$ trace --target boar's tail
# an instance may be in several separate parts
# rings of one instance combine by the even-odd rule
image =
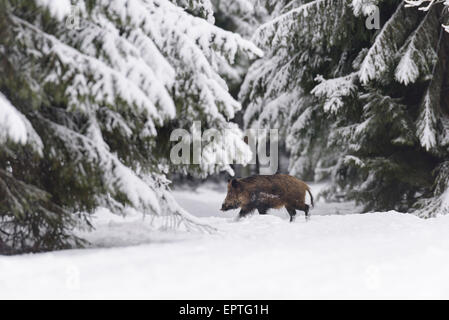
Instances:
[[[314,203],[313,196],[310,190],[310,188],[307,188],[307,192],[309,193],[311,199],[311,203],[312,207],[314,207]]]

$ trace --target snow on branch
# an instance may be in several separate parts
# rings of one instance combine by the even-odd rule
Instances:
[[[416,214],[421,217],[426,218],[435,217],[441,215],[445,215],[449,214],[449,160],[441,163],[435,171],[437,175],[435,182],[435,188],[433,192],[434,197],[430,198],[421,199],[416,205],[417,209]]]
[[[47,119],[43,119],[56,134],[56,135],[70,151],[73,158],[96,163],[100,165],[104,184],[109,194],[99,196],[100,203],[116,211],[123,212],[125,206],[114,199],[115,195],[126,196],[133,208],[144,214],[149,214],[166,218],[165,228],[179,228],[182,224],[187,231],[196,231],[215,232],[214,228],[200,221],[179,206],[168,189],[168,182],[163,175],[151,174],[143,172],[141,176],[123,164],[115,154],[111,153],[108,146],[104,141],[99,127],[94,116],[91,120],[85,136]]]
[[[239,51],[243,52],[253,57],[262,56],[263,52],[252,43],[244,39],[238,35],[224,30],[212,25],[205,20],[188,14],[183,10],[167,0],[154,0],[150,1],[134,0],[115,0],[110,6],[108,1],[102,0],[103,5],[120,18],[123,24],[128,23],[135,27],[141,26],[144,30],[149,32],[159,46],[171,34],[166,32],[176,31],[179,33],[183,33],[198,45],[207,57],[211,57],[214,52],[223,52],[230,63],[232,63],[236,53]]]
[[[279,68],[277,67],[282,64],[282,54],[279,54],[268,57],[266,57],[255,62],[248,71],[240,90],[239,97],[240,101],[246,101],[247,105],[244,116],[244,127],[250,127],[255,119],[262,110],[263,106],[262,99],[256,96],[260,90],[263,96],[263,100],[266,100],[269,95],[274,93],[276,97],[278,93],[280,93],[279,86],[274,84],[279,84],[279,82],[269,82],[269,79],[274,76]],[[271,85],[271,92],[266,90],[265,85],[268,81]],[[276,91],[272,92],[274,88]]]
[[[3,94],[0,93],[0,140],[3,144],[7,138],[8,138],[15,142],[24,144],[27,140],[27,128],[23,117]]]
[[[416,7],[419,9],[417,10],[425,11],[429,11],[433,5],[437,4],[442,4],[442,11],[444,11],[448,12],[449,10],[449,0],[404,0],[405,2],[405,7]],[[449,32],[449,24],[447,25],[443,24],[442,26],[446,32]]]
[[[437,62],[438,56],[436,51],[438,46],[438,20],[435,11],[429,11],[401,49],[401,59],[395,71],[395,79],[401,83],[407,85],[416,81],[420,75],[423,76],[431,76],[433,67]]]
[[[311,43],[319,43],[330,39],[324,35],[329,34],[329,29],[334,29],[335,25],[332,22],[333,18],[341,17],[342,13],[336,9],[343,8],[344,11],[345,6],[338,5],[343,1],[339,0],[314,0],[289,11],[270,21],[260,26],[256,31],[252,39],[259,46],[268,48],[272,47],[285,46],[289,45],[288,40],[291,35],[291,30],[298,30],[299,36],[311,38]],[[338,37],[338,33],[332,35]]]
[[[196,1],[186,0],[171,0],[172,2],[181,7],[190,11],[207,20],[209,23],[214,24],[215,20],[214,15],[213,6],[210,0],[200,0]]]
[[[421,145],[428,151],[435,147],[437,143],[436,130],[435,132],[436,124],[436,117],[433,110],[432,101],[430,95],[430,90],[427,90],[426,94],[423,101],[422,110],[417,121],[417,134],[419,138]]]
[[[187,95],[199,97],[201,113],[208,115],[213,119],[226,117],[231,119],[237,110],[241,108],[240,104],[229,94],[227,86],[222,77],[234,72],[232,66],[235,62],[235,58],[239,53],[252,58],[263,56],[262,51],[249,41],[245,40],[238,35],[221,29],[200,18],[190,15],[169,1],[165,0],[142,1],[138,0],[116,0],[112,3],[102,0],[103,11],[118,17],[121,25],[125,25],[132,30],[141,30],[139,39],[149,38],[163,57],[176,73],[176,82],[168,87],[174,87],[175,99],[190,101]],[[133,45],[137,45],[137,39],[133,39]]]
[[[114,105],[117,98],[125,101],[127,106],[134,107],[138,114],[144,114],[157,123],[162,124],[163,110],[175,107],[168,96],[165,102],[172,103],[168,108],[158,111],[154,103],[154,96],[147,86],[145,89],[118,71],[107,65],[103,61],[84,54],[70,46],[66,45],[55,37],[45,33],[19,18],[15,17],[13,19],[22,29],[21,34],[24,40],[37,43],[42,49],[41,57],[52,57],[53,66],[52,71],[44,78],[44,83],[68,82],[65,92],[68,98],[68,103],[71,108],[85,112],[97,110],[101,104]],[[156,135],[154,122],[148,122],[149,132]],[[95,96],[95,100],[90,99]]]
[[[325,112],[329,112],[333,113],[337,112],[340,108],[344,106],[343,98],[349,96],[357,91],[357,86],[355,82],[359,73],[355,72],[345,76],[341,77],[327,80],[320,76],[315,79],[321,83],[314,87],[311,93],[318,97],[324,98],[325,102],[323,107]]]
[[[174,100],[184,100],[186,92],[200,97],[201,112],[215,118],[222,118],[221,112],[228,118],[232,118],[235,112],[241,108],[240,104],[232,98],[224,81],[221,76],[234,72],[232,66],[238,53],[253,58],[262,56],[263,52],[251,42],[243,39],[238,35],[221,29],[198,17],[194,17],[168,0],[98,0],[91,12],[87,12],[84,2],[78,3],[80,24],[86,28],[66,36],[59,43],[49,35],[48,54],[55,54],[60,65],[56,70],[65,71],[64,79],[74,78],[72,84],[67,90],[74,107],[88,110],[90,101],[85,97],[95,94],[99,101],[112,106],[118,97],[129,105],[135,105],[146,111],[151,119],[148,131],[155,135],[154,127],[161,124],[164,119],[172,119],[175,114]],[[46,79],[52,81],[62,76],[60,73]],[[88,83],[83,75],[93,77],[94,81]],[[187,82],[195,88],[186,89]],[[80,100],[86,104],[75,104]],[[204,7],[209,6],[205,0]],[[71,48],[79,48],[79,52]]]
[[[360,67],[360,81],[365,84],[372,80],[379,79],[388,69],[394,61],[395,54],[400,46],[404,43],[408,34],[413,28],[416,21],[405,14],[404,4],[401,4],[390,18],[385,24],[377,36],[374,42],[368,51]]]
[[[442,2],[444,1],[428,0],[405,0],[405,6],[408,7],[419,7],[418,10],[424,11],[428,11],[433,4],[437,2]],[[420,6],[424,4],[425,4],[428,3],[428,5],[423,7]],[[447,2],[446,0],[445,2]]]
[[[444,133],[445,130],[444,125],[445,116],[441,111],[440,103],[441,95],[441,90],[444,76],[441,68],[436,67],[431,80],[427,88],[422,102],[420,106],[420,112],[417,120],[416,121],[416,133],[422,147],[426,149],[429,152],[438,154],[438,149],[444,149],[444,138],[439,133]]]
[[[351,4],[355,16],[361,16],[359,15],[367,16],[371,15],[376,9],[377,6],[381,0],[352,0]]]
[[[42,153],[43,145],[42,140],[33,128],[31,124],[25,116],[15,108],[7,98],[0,92],[0,144],[5,143],[9,139],[14,142],[22,144],[30,144],[38,153]]]
[[[72,8],[71,1],[69,0],[35,0],[38,5],[44,7],[46,7],[53,16],[60,20],[70,15],[72,12],[71,13]]]
[[[69,149],[73,159],[80,161],[84,160],[88,162],[97,163],[101,168],[104,183],[109,192],[113,195],[120,193],[126,196],[134,208],[144,213],[149,211],[153,214],[160,214],[160,206],[154,189],[143,181],[129,168],[120,161],[117,156],[111,153],[108,146],[103,140],[100,130],[94,118],[91,118],[90,125],[86,136],[46,119],[41,119],[46,122],[55,133],[57,138],[63,141],[65,146]]]

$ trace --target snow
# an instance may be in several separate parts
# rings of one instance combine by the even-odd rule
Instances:
[[[40,6],[46,7],[50,12],[53,16],[61,20],[72,13],[72,6],[70,0],[57,0],[59,1],[51,0],[36,0],[36,3]]]
[[[235,28],[235,32],[247,38],[251,37],[256,27],[269,18],[269,14],[263,2],[259,0],[229,0],[225,1],[217,0],[212,0],[215,14],[221,15],[230,20]]]
[[[302,4],[298,7],[291,10],[259,26],[255,31],[252,40],[255,44],[262,48],[278,47],[287,46],[289,41],[290,41],[287,36],[290,30],[301,30],[301,35],[312,39],[312,43],[322,41],[322,29],[329,27],[325,24],[318,28],[318,26],[314,24],[314,33],[309,33],[309,25],[300,23],[309,16],[313,17],[316,12],[324,13],[326,9],[331,8],[336,5],[334,0],[315,0],[310,2]]]
[[[368,16],[372,14],[377,6],[379,1],[377,0],[352,0],[351,5],[353,7],[353,11],[355,16],[359,16],[363,14],[363,16]]]
[[[436,146],[436,133],[434,129],[436,126],[436,121],[435,114],[433,113],[431,97],[430,94],[431,94],[429,90],[427,90],[423,103],[422,110],[420,114],[419,118],[417,122],[417,132],[421,145],[428,151],[429,151]]]
[[[6,140],[6,138],[10,138],[13,142],[26,143],[27,137],[27,133],[26,126],[24,122],[24,118],[3,94],[0,93],[0,111],[1,109],[0,118],[0,141]]]
[[[112,193],[120,193],[126,196],[133,206],[143,212],[148,212],[149,210],[155,214],[160,214],[160,205],[156,193],[156,182],[149,178],[145,181],[140,178],[138,174],[122,163],[116,154],[111,153],[108,146],[104,141],[98,123],[92,118],[86,130],[86,136],[78,133],[68,128],[49,121],[47,123],[57,134],[58,138],[66,142],[73,141],[73,144],[67,143],[68,149],[72,154],[72,158],[77,161],[83,159],[94,162],[99,163],[104,170],[102,173],[104,185]]]
[[[388,64],[387,62],[392,59],[392,52],[393,52],[390,38],[392,34],[396,34],[398,38],[402,35],[398,30],[397,24],[401,22],[399,19],[404,10],[404,5],[402,4],[398,6],[396,11],[392,16],[385,24],[377,36],[373,44],[370,48],[361,65],[359,77],[361,82],[365,85],[370,81],[379,78],[387,70]],[[401,28],[402,30],[407,28]]]
[[[219,230],[211,234],[158,230],[154,222],[136,213],[125,218],[111,214],[105,209],[99,210],[94,218],[95,232],[82,234],[92,243],[92,248],[6,257],[0,257],[0,298],[83,298],[232,299],[367,298],[449,298],[449,243],[448,239],[449,215],[425,220],[414,216],[395,212],[360,214],[335,214],[338,207],[357,211],[351,204],[331,204],[318,199],[310,222],[305,222],[304,216],[299,214],[295,223],[288,223],[288,214],[282,210],[263,216],[257,214],[238,222],[234,221],[235,212],[223,213],[218,210],[225,196],[224,186],[206,184],[195,190],[187,188],[175,190],[174,196],[186,209]],[[324,185],[315,186],[311,187],[315,195]]]
[[[31,145],[36,152],[41,153],[43,148],[43,143],[39,136],[35,131],[28,119],[12,105],[10,101],[0,92],[0,143],[3,143],[9,139],[14,142],[23,144],[27,143]]]
[[[329,112],[334,113],[338,112],[344,105],[343,97],[346,97],[354,93],[357,89],[357,87],[354,82],[355,82],[357,75],[356,71],[346,76],[340,77],[333,79],[325,79],[321,76],[317,76],[315,80],[320,83],[312,89],[311,93],[318,97],[326,98],[326,101],[323,107],[325,112]]]
[[[395,71],[395,79],[399,82],[407,85],[411,83],[415,83],[419,76],[433,76],[438,59],[437,49],[433,47],[438,41],[438,20],[435,15],[431,14],[428,12],[422,20],[419,25],[406,42],[401,50],[402,57]]]
[[[447,0],[442,1],[428,0],[405,0],[405,7],[416,7],[421,11],[429,11],[429,10],[432,6],[441,3],[446,7],[440,7],[442,11],[443,12],[448,9],[449,9],[449,1]],[[449,32],[449,25],[446,25],[442,24],[443,29],[447,32]],[[426,6],[422,6],[420,5],[425,5],[423,4],[427,4]]]
[[[200,166],[202,171],[212,174],[215,166],[220,165],[231,175],[234,175],[234,171],[229,164],[234,162],[240,164],[246,164],[251,161],[252,155],[250,147],[243,140],[243,134],[236,124],[232,124],[230,123],[223,133],[213,129],[205,131],[202,136],[203,142],[202,147],[201,162]]]
[[[65,119],[60,118],[54,123],[42,118],[36,120],[48,125],[65,151],[69,151],[71,160],[92,162],[101,171],[98,176],[105,191],[95,198],[116,213],[125,210],[127,204],[146,214],[166,216],[173,212],[173,224],[185,224],[192,228],[195,224],[189,214],[173,204],[166,203],[168,194],[155,178],[156,173],[147,160],[139,164],[126,161],[107,144],[117,137],[116,130],[138,142],[132,152],[142,152],[142,159],[148,158],[146,152],[154,147],[159,129],[169,124],[169,120],[177,119],[176,126],[185,127],[195,119],[207,127],[228,132],[227,139],[209,143],[203,150],[206,160],[221,156],[225,164],[206,162],[198,171],[203,175],[224,170],[232,173],[231,162],[247,163],[251,158],[250,150],[243,140],[243,134],[236,124],[228,122],[242,106],[230,93],[222,70],[235,70],[236,60],[263,56],[263,52],[251,42],[234,33],[226,31],[212,24],[212,16],[207,20],[192,15],[170,0],[100,0],[87,11],[87,1],[79,1],[72,7],[69,1],[36,0],[38,5],[49,10],[58,20],[52,21],[60,32],[53,35],[24,19],[20,12],[8,12],[8,16],[14,24],[13,28],[22,50],[18,50],[15,59],[31,67],[22,76],[31,83],[35,80],[36,87],[56,87],[69,112]],[[0,96],[0,108],[5,104],[6,112],[0,109],[0,142],[7,139],[30,144],[38,140],[31,126],[10,103]],[[191,8],[208,11],[212,4],[205,0]],[[82,112],[83,124],[71,125],[70,119]],[[59,148],[50,148],[51,157],[58,158]],[[86,171],[81,163],[76,173],[85,176]],[[34,61],[48,61],[44,67]],[[108,139],[103,139],[104,132],[108,130]],[[166,166],[168,159],[158,159]],[[30,75],[39,75],[39,80],[33,79]],[[79,24],[75,31],[71,22]],[[181,0],[183,7],[190,4]],[[122,199],[128,200],[125,206]]]
[[[395,72],[395,78],[397,81],[407,85],[416,81],[419,76],[419,71],[418,67],[414,61],[412,57],[413,50],[417,49],[412,45],[412,42],[405,52],[398,65]]]
[[[418,7],[418,10],[424,11],[428,11],[430,8],[435,2],[435,0],[405,0],[405,7]],[[420,6],[423,4],[427,4],[428,1],[429,3],[427,6],[423,7],[419,7]],[[445,5],[448,5],[448,3],[449,2],[445,1]]]

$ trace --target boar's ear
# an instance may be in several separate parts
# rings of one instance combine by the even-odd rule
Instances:
[[[236,179],[232,179],[231,183],[232,187],[237,188],[241,187],[240,186],[240,182]]]

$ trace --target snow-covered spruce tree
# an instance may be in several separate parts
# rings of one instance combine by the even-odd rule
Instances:
[[[50,250],[77,246],[81,240],[73,236],[72,228],[84,221],[89,226],[89,213],[99,206],[105,206],[118,213],[124,213],[130,207],[146,214],[168,217],[171,223],[193,229],[200,223],[176,204],[169,191],[165,173],[178,169],[169,162],[170,133],[173,128],[184,127],[189,129],[193,121],[201,121],[203,128],[230,129],[226,143],[233,146],[237,160],[249,160],[250,154],[237,127],[228,122],[241,105],[230,96],[222,78],[234,63],[237,55],[261,55],[256,46],[236,35],[213,26],[212,6],[207,0],[189,1],[143,0],[110,0],[78,1],[73,8],[68,0],[42,0],[28,1],[0,0],[0,182],[0,253]],[[195,166],[184,165],[181,170],[203,174],[230,169],[229,165],[203,162]],[[220,148],[219,140],[206,146],[209,157]]]
[[[291,153],[290,172],[306,179],[320,179],[330,175],[334,182],[331,195],[341,194],[364,205],[366,210],[383,210],[394,209],[406,211],[417,209],[417,214],[427,216],[448,212],[447,170],[449,127],[449,104],[447,99],[449,63],[449,39],[441,27],[442,10],[436,6],[425,14],[404,6],[402,2],[382,0],[363,1],[316,0],[297,2],[297,7],[258,28],[253,40],[268,53],[251,67],[241,92],[241,99],[248,106],[245,116],[246,126],[269,126],[281,128],[287,140],[287,146]],[[368,30],[365,26],[366,17],[372,14],[378,5],[380,9],[381,30]]]
[[[269,0],[210,0],[213,8],[213,17],[216,26],[228,31],[236,33],[247,39],[251,37],[257,27],[267,18],[268,14],[264,4]],[[237,54],[234,65],[222,76],[229,88],[229,91],[234,98],[237,98],[241,85],[249,67],[251,65],[252,59],[246,55]],[[241,126],[241,112],[238,112],[233,120]]]
[[[287,11],[296,2],[289,0],[211,0],[213,7],[213,13],[216,25],[223,29],[237,33],[247,39],[251,39],[256,29],[262,24],[282,13]],[[252,61],[251,61],[242,56],[239,60],[240,64],[234,67],[234,72],[229,72],[230,78],[226,78],[227,82],[231,89],[232,94],[237,96],[242,82]]]
[[[302,3],[308,1],[290,1],[284,3],[284,8],[278,8],[273,13],[273,19],[260,27],[253,38],[266,52],[265,58],[255,62],[250,69],[241,90],[240,97],[246,108],[245,117],[245,127],[265,127],[278,128],[285,138],[287,147],[291,154],[290,173],[300,176],[304,179],[310,180],[314,178],[314,173],[318,174],[317,180],[327,173],[319,171],[330,165],[337,158],[336,151],[326,147],[327,134],[333,121],[327,121],[324,108],[310,92],[316,84],[316,75],[339,74],[350,69],[349,59],[363,47],[363,40],[369,41],[369,34],[358,28],[360,21],[353,14],[344,1],[325,0]]]

